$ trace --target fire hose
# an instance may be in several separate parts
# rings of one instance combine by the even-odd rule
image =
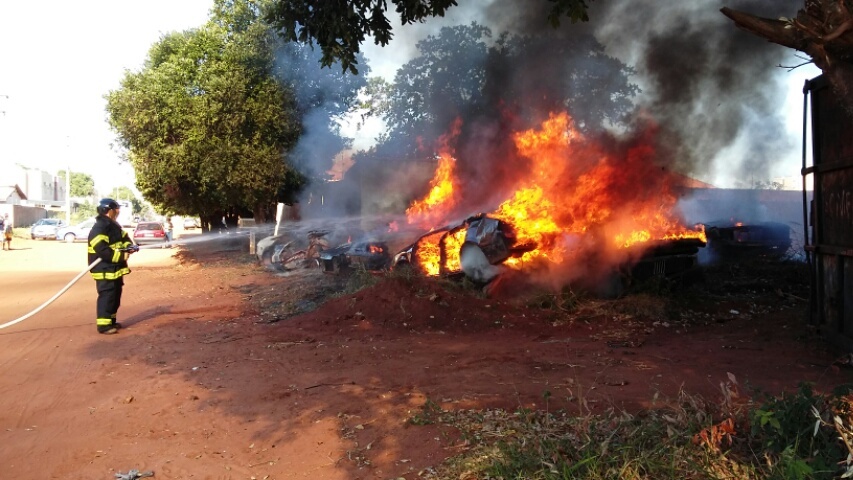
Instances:
[[[52,303],[62,295],[81,278],[99,263],[102,261],[98,258],[88,265],[87,268],[77,274],[66,286],[41,305],[32,311],[16,319],[0,325],[0,329],[3,329],[21,322],[38,313]],[[133,245],[125,249],[119,250],[132,253],[137,251],[141,248],[137,245]]]

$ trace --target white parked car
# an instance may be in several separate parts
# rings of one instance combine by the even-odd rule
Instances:
[[[93,227],[95,222],[95,218],[90,218],[76,225],[64,227],[57,230],[56,235],[56,240],[63,240],[66,242],[71,243],[80,240],[87,241],[89,232]]]
[[[45,218],[37,221],[31,228],[31,239],[56,239],[56,236],[58,229],[67,226],[63,220],[54,218]]]

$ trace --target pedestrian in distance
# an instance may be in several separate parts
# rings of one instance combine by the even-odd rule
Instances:
[[[12,222],[8,219],[8,214],[4,214],[3,221],[3,229],[2,229],[4,237],[3,242],[3,250],[7,250],[11,251],[11,243],[13,235],[13,229]]]
[[[116,201],[110,198],[102,198],[96,208],[98,215],[88,237],[88,258],[89,266],[100,258],[100,262],[93,266],[90,272],[95,282],[98,295],[96,309],[96,318],[97,331],[102,334],[115,334],[123,326],[115,320],[120,306],[125,275],[131,273],[127,261],[130,254],[138,251],[138,247],[131,240],[127,233],[116,220],[119,214],[120,206]]]
[[[168,245],[169,248],[172,248],[173,234],[173,224],[171,218],[167,218],[165,226],[165,232]],[[166,249],[166,246],[162,247]]]

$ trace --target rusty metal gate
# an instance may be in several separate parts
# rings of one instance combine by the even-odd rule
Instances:
[[[804,89],[804,111],[809,105],[810,94],[813,166],[807,166],[805,140],[803,150],[803,186],[804,216],[808,216],[811,233],[806,229],[805,247],[812,274],[812,289],[810,297],[810,319],[830,341],[853,352],[853,115],[842,108],[823,75],[806,82]],[[806,180],[810,174],[813,181],[813,199],[807,199]],[[807,124],[805,112],[803,127],[805,137]]]

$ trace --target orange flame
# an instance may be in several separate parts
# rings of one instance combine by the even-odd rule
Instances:
[[[414,251],[415,262],[426,275],[435,276],[445,272],[453,272],[461,270],[460,249],[465,240],[466,230],[462,228],[455,231],[440,230],[424,236],[419,241]]]
[[[448,144],[461,133],[462,120],[457,118],[453,123],[449,132],[439,138],[439,146],[438,165],[434,176],[430,183],[430,190],[422,200],[414,201],[406,211],[408,223],[419,225],[425,228],[433,228],[437,224],[442,224],[453,207],[457,205],[459,198],[458,180],[455,173],[456,159],[449,153],[452,149]]]
[[[690,238],[706,241],[704,230],[694,230],[683,226],[674,211],[676,197],[671,192],[672,176],[655,164],[656,152],[651,145],[639,144],[617,154],[586,138],[578,131],[568,113],[550,116],[539,128],[516,133],[513,137],[518,153],[530,163],[519,170],[513,184],[504,188],[510,194],[490,216],[506,222],[514,228],[518,243],[535,245],[535,249],[527,251],[522,258],[508,260],[507,265],[519,267],[525,262],[540,259],[559,264],[566,259],[565,239],[569,236],[594,234],[604,242],[604,248],[622,249],[649,242]],[[441,224],[447,212],[462,201],[454,172],[455,160],[446,152],[441,157],[429,194],[424,200],[413,203],[407,211],[410,221],[432,219],[432,225]],[[458,270],[458,263],[450,264],[450,251],[457,252],[465,236],[446,241],[446,259],[441,259],[440,235],[419,247],[419,255],[428,263],[422,264],[427,274],[438,275],[443,267]]]
[[[414,263],[426,274],[431,276],[435,276],[439,275],[441,271],[440,255],[440,240],[446,231],[437,231],[422,238],[415,247],[413,254],[415,261]]]
[[[429,192],[423,200],[415,201],[406,211],[408,222],[428,225],[438,223],[444,218],[445,212],[456,204],[456,199],[454,195],[454,185],[457,181],[454,174],[455,164],[455,159],[449,155],[441,154],[434,178],[430,183],[431,187]]]
[[[449,233],[442,239],[442,245],[445,258],[443,264],[447,271],[460,271],[461,269],[460,250],[463,243],[464,243],[467,231],[465,229],[461,229],[453,233]]]

